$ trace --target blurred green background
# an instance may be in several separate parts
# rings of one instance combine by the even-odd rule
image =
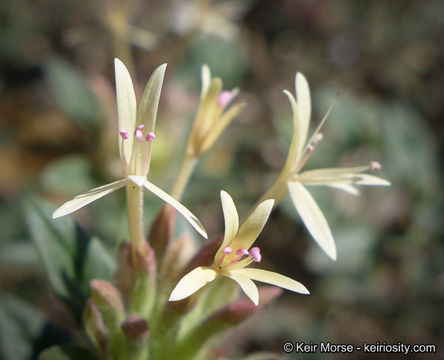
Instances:
[[[382,165],[381,175],[392,182],[392,188],[365,188],[357,198],[325,188],[311,191],[324,211],[338,246],[338,260],[332,263],[307,234],[288,198],[274,212],[257,243],[263,249],[263,268],[278,271],[303,282],[313,293],[307,297],[285,292],[278,301],[227,335],[218,351],[232,357],[260,350],[282,353],[283,341],[354,343],[396,342],[437,344],[439,355],[407,355],[406,359],[444,357],[444,258],[442,173],[444,97],[442,86],[444,79],[444,2],[437,0],[424,1],[348,0],[209,1],[3,0],[0,7],[0,359],[36,359],[41,350],[53,344],[68,343],[82,337],[76,317],[58,299],[51,288],[28,227],[36,203],[51,209],[77,194],[119,177],[120,167],[117,153],[113,58],[118,55],[129,66],[140,93],[151,71],[160,63],[169,63],[160,104],[150,178],[166,190],[170,189],[179,166],[200,95],[200,65],[207,63],[228,89],[240,86],[240,98],[248,102],[248,106],[224,133],[213,149],[201,159],[183,201],[203,222],[212,239],[224,229],[218,191],[224,189],[233,195],[242,216],[275,179],[285,160],[292,128],[290,107],[282,89],[294,90],[294,74],[299,70],[309,78],[313,98],[313,123],[318,123],[338,91],[341,95],[324,129],[325,139],[308,162],[307,168],[361,165],[377,159]],[[76,213],[74,217],[114,255],[118,243],[126,238],[125,192],[117,192]],[[292,354],[287,359],[361,359],[363,354],[328,355],[316,353],[307,356]],[[147,219],[152,219],[162,203],[149,197]],[[363,358],[385,358],[384,353]]]

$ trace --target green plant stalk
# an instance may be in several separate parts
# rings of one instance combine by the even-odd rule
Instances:
[[[187,153],[184,158],[182,162],[180,170],[173,187],[171,194],[175,199],[179,201],[182,197],[184,191],[196,165],[198,160],[198,157],[191,155]]]
[[[137,259],[135,254],[136,248],[143,253],[141,254],[145,254],[144,242],[143,221],[143,188],[138,186],[131,182],[128,182],[127,189],[127,204],[128,222],[130,241],[132,249],[132,256],[134,261],[138,260]]]

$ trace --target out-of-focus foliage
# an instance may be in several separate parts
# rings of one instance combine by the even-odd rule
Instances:
[[[112,64],[115,55],[131,65],[133,77],[142,82],[159,63],[169,63],[161,100],[150,176],[167,191],[177,172],[200,93],[199,68],[206,62],[228,87],[241,86],[240,98],[249,105],[199,164],[183,199],[215,238],[224,225],[218,199],[220,188],[229,191],[238,201],[239,213],[244,214],[269,186],[284,164],[291,128],[291,111],[282,89],[292,89],[295,71],[306,74],[313,92],[313,123],[319,121],[338,91],[341,95],[324,129],[325,138],[308,163],[307,168],[344,166],[379,160],[383,168],[380,175],[393,182],[389,189],[364,189],[358,198],[332,190],[313,189],[313,195],[326,214],[338,245],[338,262],[331,262],[310,239],[288,199],[273,213],[258,242],[264,254],[264,266],[302,281],[313,293],[307,298],[288,294],[228,335],[214,354],[235,358],[260,350],[281,353],[284,340],[346,343],[379,342],[435,343],[442,355],[444,314],[442,308],[444,293],[443,193],[442,189],[444,48],[442,44],[444,3],[440,1],[314,1],[310,0],[248,1],[190,1],[186,10],[180,1],[103,1],[8,0],[0,2],[0,283],[0,359],[35,359],[43,349],[80,337],[79,305],[66,307],[54,296],[49,283],[65,298],[75,290],[87,294],[90,277],[112,277],[112,260],[96,254],[115,253],[118,244],[127,237],[123,192],[103,199],[74,215],[79,226],[71,218],[48,222],[50,207],[40,198],[58,205],[78,193],[119,177]],[[151,197],[146,203],[148,220],[153,218],[161,204]],[[98,237],[78,239],[80,225]],[[91,262],[104,264],[103,273],[91,275]],[[342,358],[342,356],[316,353],[306,359]],[[59,356],[58,349],[47,352],[47,360]],[[68,274],[78,281],[74,284],[65,282]],[[127,19],[127,28],[117,19]],[[347,358],[362,358],[357,352]],[[305,358],[293,353],[288,358]]]

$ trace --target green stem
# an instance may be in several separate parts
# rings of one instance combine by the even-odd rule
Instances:
[[[176,200],[180,200],[196,165],[198,158],[192,155],[186,154],[182,162],[180,170],[173,187],[171,194]]]
[[[132,250],[133,258],[135,259],[134,253],[137,248],[144,253],[145,249],[143,245],[144,243],[143,220],[143,188],[129,181],[127,185],[127,201],[128,223],[130,239],[130,242],[132,246]]]

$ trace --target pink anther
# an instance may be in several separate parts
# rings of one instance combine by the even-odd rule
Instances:
[[[129,137],[128,131],[124,129],[123,129],[119,131],[119,133],[124,141],[125,140]]]
[[[149,132],[146,137],[146,141],[149,142],[153,141],[156,137],[154,133],[153,132]]]
[[[218,99],[218,103],[219,107],[224,108],[226,107],[231,100],[232,98],[232,93],[229,91],[222,91],[219,96]]]
[[[226,254],[230,254],[233,250],[232,248],[227,246],[227,247],[224,248],[223,252]]]
[[[254,247],[250,249],[249,254],[251,256],[254,258],[254,262],[260,262],[262,258],[259,247]]]
[[[244,255],[248,255],[248,253],[249,255],[248,250],[244,249],[238,249],[236,252],[237,255],[242,255],[240,256]]]

